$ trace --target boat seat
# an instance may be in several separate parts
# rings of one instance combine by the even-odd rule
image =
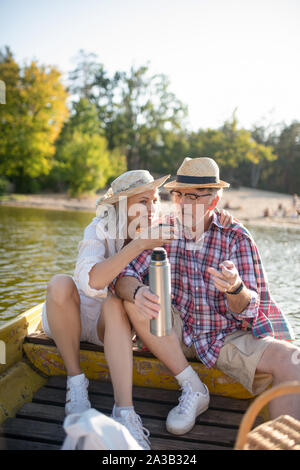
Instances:
[[[38,330],[33,333],[25,337],[24,342],[25,343],[39,344],[42,345],[56,347],[54,340],[49,337],[45,334],[43,330]],[[104,346],[98,345],[84,341],[80,342],[80,343],[80,350],[85,350],[97,352],[104,353]],[[132,349],[135,355],[144,357],[155,358],[155,357],[148,349],[139,347],[135,341],[133,343]]]

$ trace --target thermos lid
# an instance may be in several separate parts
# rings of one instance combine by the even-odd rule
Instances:
[[[162,261],[167,259],[167,253],[165,249],[160,247],[156,248],[154,248],[153,252],[152,250],[152,254],[151,259],[155,261]]]

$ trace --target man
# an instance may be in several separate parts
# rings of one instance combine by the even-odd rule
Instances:
[[[183,227],[182,237],[165,246],[171,266],[172,297],[174,326],[172,334],[165,337],[155,337],[150,333],[149,320],[156,317],[159,310],[159,301],[146,284],[151,252],[145,251],[129,264],[115,281],[115,289],[118,296],[124,299],[124,306],[137,334],[146,345],[168,368],[177,380],[183,391],[177,407],[170,411],[166,423],[168,431],[175,434],[184,434],[194,426],[196,417],[208,408],[209,392],[193,369],[188,365],[187,358],[198,358],[208,367],[215,366],[243,384],[251,393],[258,394],[273,381],[273,385],[290,380],[300,380],[299,349],[285,341],[293,339],[293,334],[287,320],[271,299],[258,251],[251,236],[241,224],[236,223],[228,227],[222,226],[214,210],[221,196],[221,191],[230,185],[219,179],[219,169],[215,161],[209,158],[186,158],[177,173],[177,181],[166,184],[165,188],[171,191],[174,201],[184,220],[187,213],[190,223],[189,230]],[[270,406],[270,414],[272,418],[284,413],[300,418],[300,401],[298,396],[274,399]]]

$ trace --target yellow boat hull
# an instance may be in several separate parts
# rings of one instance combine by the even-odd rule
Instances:
[[[9,321],[0,327],[0,342],[1,346],[0,369],[0,425],[8,417],[15,416],[16,411],[26,402],[30,402],[35,392],[46,383],[46,378],[35,370],[24,358],[23,346],[25,337],[35,332],[41,323],[41,306],[37,306]]]

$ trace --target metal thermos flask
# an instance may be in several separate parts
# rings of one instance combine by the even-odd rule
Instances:
[[[161,248],[155,248],[152,253],[150,266],[149,269],[149,286],[151,291],[159,297],[160,307],[161,307],[157,318],[150,320],[150,330],[152,334],[159,337],[169,335],[172,329],[171,300],[171,285],[170,266],[165,249]]]

